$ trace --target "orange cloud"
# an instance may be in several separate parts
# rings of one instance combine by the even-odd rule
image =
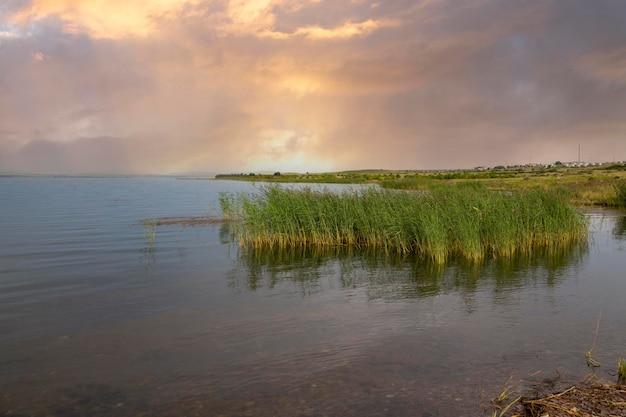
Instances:
[[[223,35],[237,34],[257,36],[261,38],[286,39],[297,37],[303,37],[311,39],[345,39],[370,33],[379,28],[398,25],[400,21],[392,20],[379,20],[369,19],[362,22],[347,21],[334,27],[327,28],[317,25],[307,25],[299,27],[291,32],[284,32],[276,29],[278,11],[288,14],[297,12],[307,5],[314,5],[322,0],[229,0],[226,14],[222,16],[222,23],[218,29]]]
[[[18,11],[12,18],[13,22],[19,25],[24,25],[30,22],[36,22],[51,16],[58,17],[63,23],[65,33],[85,33],[94,38],[121,38],[129,36],[145,36],[156,30],[155,17],[174,15],[182,10],[186,5],[198,3],[196,0],[86,0],[34,0],[31,5]]]
[[[311,39],[345,39],[368,34],[379,28],[396,26],[400,25],[399,21],[391,20],[375,20],[370,19],[360,23],[356,23],[349,21],[340,26],[332,28],[324,28],[317,25],[307,26],[301,27],[291,34],[274,31],[266,31],[261,33],[261,36],[279,39],[286,39],[292,37],[305,37]]]
[[[163,18],[175,20],[183,16],[205,16],[222,36],[239,35],[252,35],[264,38],[283,39],[294,37],[303,37],[311,39],[344,39],[367,34],[379,28],[398,25],[398,21],[369,19],[361,22],[347,21],[337,26],[328,28],[317,25],[306,25],[287,33],[276,30],[277,11],[289,14],[299,11],[306,5],[318,4],[321,0],[227,0],[223,10],[210,12],[210,17],[202,6],[209,7],[201,0],[34,0],[30,6],[18,10],[9,20],[21,27],[29,23],[35,23],[52,16],[59,18],[63,24],[63,30],[67,33],[75,34],[84,33],[93,38],[102,38],[117,39],[132,36],[148,36],[159,29],[159,23]]]
[[[228,15],[236,24],[243,25],[252,25],[258,27],[258,26],[273,25],[274,17],[271,11],[271,6],[277,1],[271,0],[231,0],[228,5]]]

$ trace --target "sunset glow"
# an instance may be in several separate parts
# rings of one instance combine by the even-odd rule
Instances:
[[[459,2],[448,0],[398,1],[257,0],[18,0],[0,4],[0,173],[126,173],[286,171],[317,171],[368,168],[409,169],[462,168],[577,159],[579,144],[584,161],[626,160],[626,30],[626,3],[607,0],[540,2],[499,1]]]

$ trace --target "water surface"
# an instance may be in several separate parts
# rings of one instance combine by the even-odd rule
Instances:
[[[626,326],[625,277],[626,220],[623,212],[590,210],[590,242],[555,255],[489,262],[479,266],[453,264],[438,268],[415,259],[296,251],[263,253],[245,252],[230,244],[226,225],[187,227],[179,225],[157,227],[154,245],[146,236],[141,219],[170,216],[197,216],[217,212],[219,191],[254,191],[254,185],[239,182],[178,180],[171,178],[1,178],[0,189],[0,415],[71,416],[139,415],[274,416],[436,416],[489,415],[484,409],[507,383],[521,390],[535,384],[575,384],[588,373],[583,355],[592,347],[598,315],[603,314],[593,356],[604,365],[594,376],[612,380],[618,357],[626,357],[623,330]]]

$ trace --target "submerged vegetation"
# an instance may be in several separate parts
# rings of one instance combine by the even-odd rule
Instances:
[[[156,243],[157,235],[157,226],[154,222],[147,220],[142,220],[141,222],[143,229],[143,234],[144,238],[147,242],[149,248],[154,248]]]
[[[587,235],[587,224],[583,213],[567,203],[567,194],[550,192],[539,189],[520,191],[493,191],[475,182],[444,186],[432,187],[428,192],[401,191],[372,188],[334,193],[327,190],[298,189],[275,186],[262,187],[259,194],[222,194],[220,202],[224,218],[234,219],[233,236],[242,246],[257,248],[318,247],[336,247],[365,250],[380,253],[415,254],[439,264],[451,258],[479,261],[488,256],[496,257],[527,256],[539,251],[556,251],[563,247],[585,240]]]

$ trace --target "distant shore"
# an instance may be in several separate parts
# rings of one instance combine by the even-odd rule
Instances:
[[[483,183],[487,188],[505,190],[539,188],[557,188],[567,190],[570,194],[571,203],[579,205],[625,207],[626,203],[615,194],[621,189],[626,191],[626,163],[622,162],[589,164],[583,163],[557,163],[550,165],[535,165],[486,168],[480,167],[469,170],[436,170],[430,171],[408,170],[368,170],[327,173],[290,173],[258,174],[254,173],[242,174],[217,174],[214,179],[259,182],[284,183],[310,183],[377,184],[384,188],[415,190],[428,189],[438,184],[474,181]]]

